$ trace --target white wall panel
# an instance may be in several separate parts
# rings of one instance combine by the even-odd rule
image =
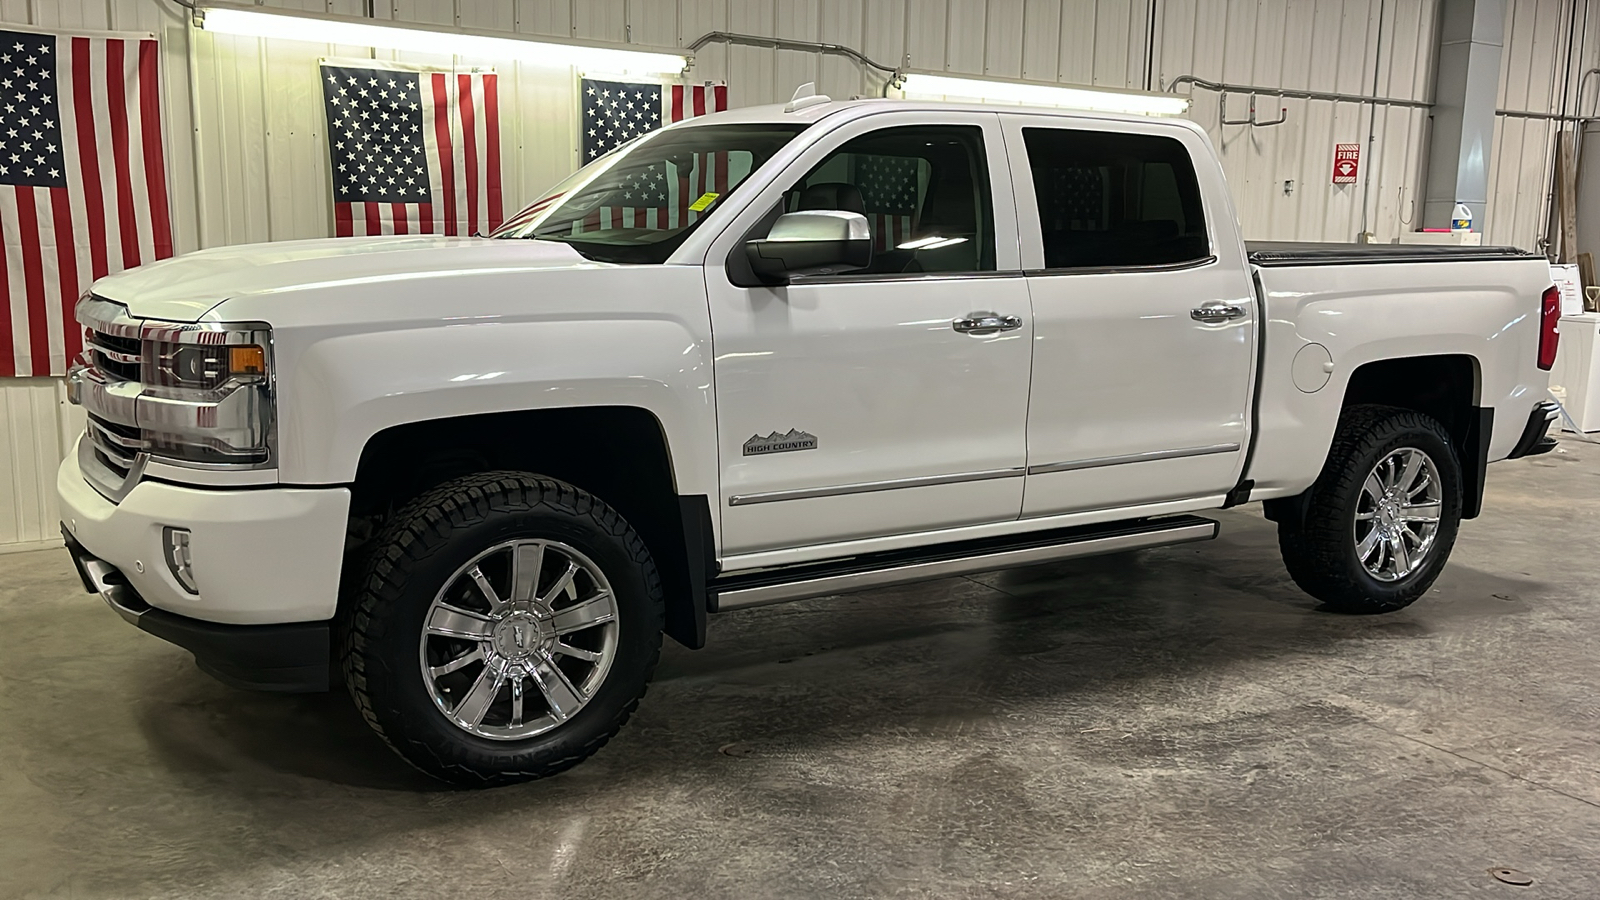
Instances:
[[[1583,72],[1600,63],[1600,4],[1588,0],[1516,0],[1507,4],[1499,104],[1500,109],[1595,115],[1598,84],[1591,82],[1579,110],[1579,80]],[[1547,232],[1551,216],[1555,149],[1561,123],[1549,120],[1497,116],[1491,166],[1485,240],[1495,243],[1510,243],[1532,249]]]
[[[1384,241],[1409,228],[1409,212],[1420,187],[1426,112],[1349,102],[1280,99],[1264,93],[1256,99],[1259,119],[1274,120],[1286,109],[1287,121],[1275,126],[1223,125],[1219,94],[1195,90],[1192,117],[1206,127],[1220,151],[1247,239],[1352,240],[1365,227]],[[1434,51],[1434,1],[1417,0],[1175,0],[1163,5],[1158,62],[1162,84],[1184,74],[1236,84],[1424,100]],[[1350,186],[1330,183],[1335,143],[1359,143],[1362,147],[1362,180]],[[1229,120],[1248,117],[1249,96],[1236,94],[1227,97]],[[1369,154],[1368,134],[1376,136]]]
[[[938,71],[1137,88],[1187,74],[1239,83],[1421,99],[1429,97],[1438,0],[374,0],[376,17],[488,30],[682,47],[709,31],[735,31],[846,45],[884,63]],[[332,227],[317,64],[322,57],[395,57],[365,48],[239,38],[194,32],[171,0],[0,0],[0,22],[56,28],[153,31],[163,39],[166,132],[175,240],[178,250],[243,242],[325,236]],[[1220,148],[1246,234],[1252,238],[1349,240],[1363,223],[1384,240],[1414,225],[1427,133],[1426,111],[1313,101],[1261,101],[1263,117],[1287,106],[1289,120],[1277,127],[1220,126],[1217,95],[1197,90],[1193,113]],[[411,57],[412,62],[493,66],[502,74],[502,155],[508,208],[533,198],[578,165],[575,71],[514,61]],[[56,381],[0,381],[0,544],[53,539],[52,469],[80,423],[62,406]],[[1508,0],[1501,106],[1536,111],[1575,111],[1577,74],[1600,61],[1600,0]],[[784,101],[803,80],[836,97],[881,94],[885,76],[837,56],[711,44],[698,52],[693,79],[727,81],[733,106]],[[1548,222],[1554,123],[1502,118],[1495,134],[1487,239],[1532,248]],[[1335,142],[1360,142],[1370,182],[1344,187],[1328,183]],[[267,7],[359,15],[366,0],[263,0]],[[1245,98],[1233,97],[1229,113],[1244,115]],[[1600,85],[1592,85],[1586,101],[1592,113]]]
[[[20,547],[59,542],[59,517],[54,488],[54,472],[83,425],[80,411],[66,404],[61,381],[54,379],[0,379],[0,551],[9,545]]]

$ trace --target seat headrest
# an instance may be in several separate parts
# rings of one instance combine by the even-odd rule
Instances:
[[[798,205],[798,210],[835,210],[867,214],[862,192],[855,185],[839,182],[824,182],[805,187],[801,192]]]

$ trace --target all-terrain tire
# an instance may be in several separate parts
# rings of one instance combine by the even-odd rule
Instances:
[[[540,778],[566,770],[594,753],[620,729],[642,698],[659,658],[664,611],[663,587],[658,571],[641,537],[615,510],[590,494],[564,482],[524,472],[502,471],[464,476],[438,486],[405,505],[382,530],[340,627],[343,671],[347,688],[368,724],[404,759],[428,775],[462,786],[486,786]],[[556,541],[579,552],[601,570],[615,600],[616,644],[611,663],[583,706],[553,729],[525,739],[495,739],[468,732],[451,720],[436,702],[419,655],[425,622],[436,596],[479,554],[504,542],[530,539]]]
[[[1406,607],[1429,590],[1446,563],[1459,530],[1463,498],[1460,464],[1447,432],[1438,421],[1419,412],[1377,405],[1356,405],[1344,410],[1322,472],[1310,490],[1303,521],[1281,520],[1278,529],[1281,554],[1287,570],[1297,585],[1332,610],[1349,613],[1385,613]],[[1405,447],[1423,451],[1434,464],[1439,476],[1440,510],[1438,527],[1424,560],[1408,575],[1389,582],[1374,576],[1357,556],[1356,519],[1363,485],[1379,463]]]

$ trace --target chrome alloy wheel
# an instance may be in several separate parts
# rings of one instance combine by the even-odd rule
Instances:
[[[560,725],[585,706],[600,687],[615,658],[618,641],[617,604],[611,588],[598,566],[571,546],[556,541],[518,540],[491,546],[457,570],[435,597],[427,611],[420,647],[422,677],[438,709],[457,726],[473,734],[497,740],[517,740],[539,735]]]
[[[1377,464],[1363,483],[1355,514],[1354,529],[1357,556],[1369,574],[1383,582],[1399,581],[1416,571],[1426,562],[1435,542],[1442,510],[1442,490],[1439,473],[1431,457],[1416,448],[1405,447],[1393,451]]]

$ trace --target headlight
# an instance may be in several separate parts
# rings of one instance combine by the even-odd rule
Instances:
[[[138,421],[152,455],[192,463],[258,465],[269,461],[272,417],[270,379],[267,364],[271,333],[258,326],[225,325],[178,329],[146,326],[142,342],[142,356],[145,381],[138,408]]]
[[[271,329],[263,323],[219,324],[175,324],[130,318],[123,306],[90,296],[79,302],[76,315],[85,328],[85,358],[68,373],[68,398],[83,405],[89,415],[88,437],[108,465],[119,470],[128,470],[139,453],[187,465],[257,468],[273,464],[274,426]]]

